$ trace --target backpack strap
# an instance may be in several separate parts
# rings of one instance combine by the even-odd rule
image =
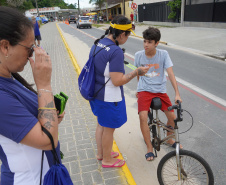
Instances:
[[[110,79],[110,78],[106,81],[108,82],[104,82],[106,83],[95,93],[93,97],[95,98],[97,95],[101,90],[102,88],[103,90],[103,87],[107,84]]]
[[[114,45],[116,44],[111,44],[106,46],[105,46],[102,48],[96,53],[95,52],[97,45],[95,45],[95,48],[93,53],[93,57],[95,57],[99,52],[107,47]],[[97,42],[97,44],[98,44],[98,43]],[[95,54],[94,55],[94,53],[95,53]]]
[[[95,57],[99,52],[107,47],[114,45],[116,44],[111,44],[109,45],[108,45],[102,48],[96,53],[95,52],[97,45],[96,45],[93,53],[93,57]],[[105,82],[105,83],[94,95],[93,97],[94,99],[101,90],[102,88],[103,90],[103,87],[107,84],[110,79],[110,78],[106,81],[108,82]],[[95,53],[95,54],[94,55],[94,53]]]

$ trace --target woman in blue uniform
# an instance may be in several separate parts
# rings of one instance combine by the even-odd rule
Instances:
[[[121,167],[125,164],[125,160],[115,159],[119,154],[115,152],[112,152],[113,138],[113,134],[116,128],[121,127],[127,120],[125,100],[123,89],[123,85],[127,83],[132,79],[137,76],[142,76],[148,71],[149,67],[140,67],[128,74],[125,74],[124,63],[124,55],[123,51],[119,46],[126,42],[132,30],[132,25],[130,20],[123,16],[116,16],[111,23],[109,28],[101,38],[96,40],[92,48],[91,47],[90,56],[102,49],[95,57],[95,63],[94,61],[95,69],[96,80],[95,87],[95,94],[97,94],[94,100],[90,101],[90,103],[93,113],[97,116],[98,124],[96,130],[96,140],[98,152],[97,155],[97,159],[102,161],[102,167],[106,168],[117,167]],[[105,39],[105,34],[107,36]]]

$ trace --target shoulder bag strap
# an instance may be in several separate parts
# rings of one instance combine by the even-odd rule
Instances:
[[[44,155],[44,151],[42,149],[42,157],[41,162],[41,166],[40,179],[40,185],[42,184],[42,179],[43,165]]]
[[[53,138],[51,134],[46,128],[42,127],[42,131],[48,136],[50,140],[52,145],[52,149],[51,151],[53,155],[55,162],[56,163],[60,164],[60,160],[59,159],[56,151],[54,146],[54,142]],[[40,181],[40,185],[41,185],[42,181],[42,175],[43,167],[44,155],[44,151],[43,149],[42,154],[41,166]]]

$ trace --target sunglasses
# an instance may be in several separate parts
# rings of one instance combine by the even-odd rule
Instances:
[[[20,44],[17,44],[24,47],[28,49],[29,49],[28,57],[31,57],[34,51],[35,45],[33,44],[31,48],[28,47],[24,45]]]

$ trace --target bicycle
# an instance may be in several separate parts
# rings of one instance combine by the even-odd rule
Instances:
[[[157,158],[157,154],[156,150],[160,152],[160,145],[164,143],[169,139],[174,138],[176,144],[175,151],[172,151],[165,155],[160,161],[157,170],[157,175],[160,185],[168,185],[187,184],[210,185],[214,185],[214,178],[213,173],[209,165],[202,157],[195,153],[190,151],[180,149],[180,142],[179,138],[178,125],[177,123],[183,121],[183,116],[182,114],[183,110],[180,101],[176,102],[179,103],[168,108],[169,111],[174,109],[177,110],[177,118],[174,120],[175,124],[174,128],[171,127],[160,121],[158,114],[158,110],[161,109],[162,104],[160,98],[156,97],[157,98],[153,98],[148,115],[149,120],[148,123],[152,140],[152,144],[155,151],[155,155]],[[168,136],[167,137],[167,132],[174,133]],[[162,139],[162,132],[165,135]],[[156,115],[154,118],[154,112],[155,111]]]

